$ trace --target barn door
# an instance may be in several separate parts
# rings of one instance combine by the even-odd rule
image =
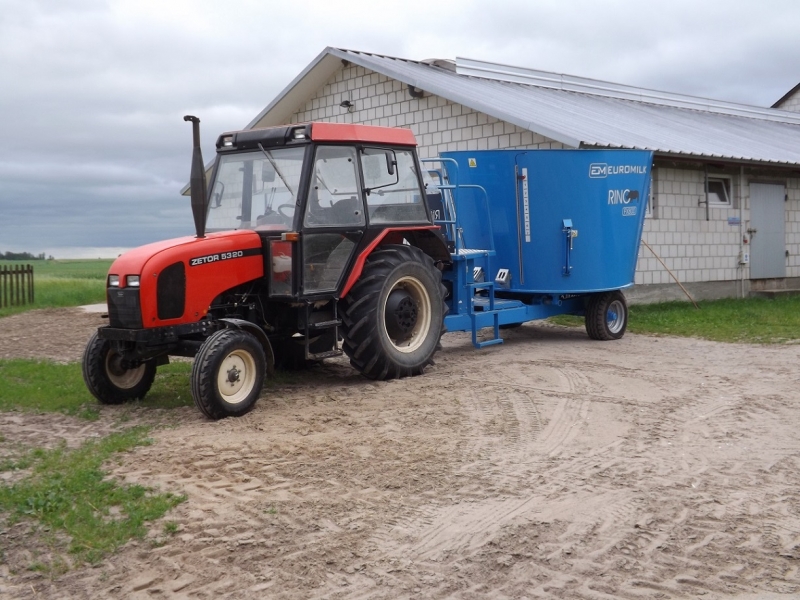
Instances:
[[[750,279],[781,278],[786,276],[785,243],[785,191],[782,185],[758,183],[750,183],[751,222],[750,229],[755,231],[751,235],[751,254]]]

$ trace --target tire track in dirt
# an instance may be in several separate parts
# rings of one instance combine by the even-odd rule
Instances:
[[[669,528],[658,527],[665,523],[646,510],[654,506],[653,499],[619,490],[623,483],[605,492],[609,487],[593,483],[594,496],[580,499],[584,511],[572,516],[570,527],[558,537],[562,545],[548,546],[549,556],[556,556],[559,551],[572,554],[571,547],[598,534],[606,542],[594,548],[586,548],[585,560],[596,569],[608,569],[613,563],[628,564],[632,561],[652,561],[657,554],[667,555],[655,561],[673,564],[671,568],[658,568],[657,572],[664,584],[638,579],[635,586],[666,590],[683,595],[680,590],[692,585],[700,590],[724,592],[722,575],[728,572],[726,567],[715,581],[705,583],[687,574],[687,569],[699,569],[707,556],[719,557],[709,549],[721,543],[728,553],[732,539],[718,531],[722,521],[713,515],[702,517],[689,510],[678,513]],[[702,434],[705,427],[704,439],[722,439],[734,427],[741,429],[743,425],[741,411],[733,411],[721,401],[709,406],[699,406],[693,398],[677,398],[678,410],[663,411],[657,406],[651,417],[669,419],[667,429],[685,439],[688,427],[695,434]],[[561,398],[545,431],[540,433],[539,444],[553,457],[557,457],[579,435],[570,434],[586,415],[569,402],[575,398],[571,395]],[[600,473],[607,471],[613,473],[606,478],[630,481],[644,472],[658,469],[660,461],[667,461],[674,450],[665,445],[658,457],[651,461],[644,457],[633,463],[623,457],[613,458],[597,465]],[[590,460],[597,461],[598,455],[609,452],[616,453],[634,448],[636,440],[615,442],[578,460],[569,460],[546,471],[545,479],[551,478],[563,483],[565,473],[584,474]],[[566,514],[556,504],[557,490],[544,484],[538,491],[546,494],[553,492],[550,511],[535,513],[540,523]],[[682,548],[680,556],[669,556],[669,539],[682,529],[691,543]],[[691,470],[693,477],[701,476],[709,470],[701,452],[694,459]],[[564,376],[572,383],[569,392],[579,392],[586,388],[586,379],[581,372],[579,377]],[[632,534],[625,528],[616,536],[608,534],[620,525],[637,522]],[[639,593],[632,588],[625,590],[624,597],[638,597]],[[701,413],[697,419],[683,418],[682,411],[688,414]],[[714,422],[713,432],[707,428],[706,421]],[[784,548],[790,547],[794,539],[782,543]],[[453,554],[463,557],[465,553],[463,548]],[[530,526],[511,523],[520,530]],[[699,508],[705,502],[715,506],[714,501],[700,501]],[[479,551],[489,544],[477,544]],[[475,548],[467,546],[466,551],[475,552]],[[790,584],[780,589],[793,589]],[[501,517],[513,513],[506,510]],[[562,471],[560,478],[555,471]],[[777,547],[773,538],[771,545]]]
[[[396,533],[403,539],[394,539],[398,547],[393,556],[436,569],[453,560],[461,561],[481,550],[505,528],[518,521],[537,522],[543,518],[540,503],[556,489],[544,483],[549,464],[553,463],[580,433],[582,423],[586,421],[589,409],[588,394],[590,381],[578,370],[561,369],[557,371],[560,389],[550,390],[561,396],[546,426],[540,410],[528,391],[515,389],[515,384],[486,383],[477,390],[475,385],[461,394],[461,402],[470,431],[464,449],[465,455],[474,457],[461,467],[462,473],[472,482],[461,502],[447,506],[431,505],[414,519],[408,519]],[[632,512],[618,490],[610,503],[606,497],[597,501],[598,507],[592,518],[580,524],[580,531],[593,529],[605,531]],[[493,482],[492,494],[488,496],[484,480]],[[392,537],[390,533],[380,537],[383,545]],[[497,481],[509,484],[498,490]],[[597,462],[597,451],[588,459]],[[609,449],[619,446],[614,442]]]

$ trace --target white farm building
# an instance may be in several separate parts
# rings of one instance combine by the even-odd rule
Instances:
[[[246,128],[310,121],[330,121],[410,128],[418,139],[421,157],[432,157],[443,151],[512,148],[628,148],[654,151],[652,194],[643,237],[649,247],[640,247],[635,287],[625,293],[634,301],[674,299],[684,297],[656,254],[696,298],[731,297],[761,291],[800,288],[800,85],[770,109],[663,92],[583,78],[465,59],[417,61],[326,47]]]

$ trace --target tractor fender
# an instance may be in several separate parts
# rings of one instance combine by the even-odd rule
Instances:
[[[388,228],[384,230],[371,241],[357,256],[341,292],[340,298],[345,297],[361,276],[366,260],[373,251],[384,243],[398,244],[403,242],[391,239],[398,235],[410,238],[410,244],[421,249],[427,255],[435,261],[444,262],[449,262],[451,258],[445,241],[439,232],[439,226],[431,226],[417,226]]]
[[[269,375],[274,374],[275,357],[269,340],[262,328],[252,322],[241,319],[231,318],[222,318],[217,320],[226,328],[231,329],[237,329],[248,332],[256,337],[262,345],[266,356],[267,362],[266,368]]]

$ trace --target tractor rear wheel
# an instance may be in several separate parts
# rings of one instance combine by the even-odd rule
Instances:
[[[95,332],[88,342],[83,355],[82,366],[83,377],[87,387],[94,397],[102,404],[119,404],[132,400],[143,398],[149,390],[155,378],[156,368],[155,361],[151,360],[135,366],[127,364],[122,357],[112,346],[110,341],[103,339]]]
[[[191,385],[192,395],[196,405],[207,417],[215,420],[230,416],[242,416],[253,408],[260,394],[264,381],[266,369],[266,357],[260,342],[252,335],[244,331],[233,329],[223,329],[209,336],[196,355],[191,374]]]
[[[618,339],[623,336],[627,328],[628,312],[627,304],[624,295],[619,291],[612,291],[593,295],[590,299],[586,309],[585,322],[586,331],[591,339],[606,341]]]
[[[415,247],[403,245],[388,245],[377,250],[368,257],[361,276],[345,298],[342,319],[343,351],[348,355],[352,366],[370,379],[385,380],[421,374],[426,366],[433,363],[432,358],[439,346],[444,327],[444,317],[447,311],[444,299],[446,291],[441,282],[441,272],[435,267],[431,258]]]

